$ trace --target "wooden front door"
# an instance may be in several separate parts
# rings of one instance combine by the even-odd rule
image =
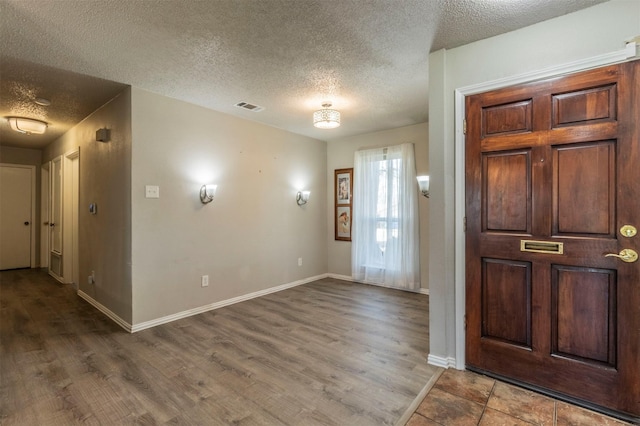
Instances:
[[[640,232],[640,60],[471,96],[466,99],[467,122],[466,145],[466,366],[637,418],[640,413],[640,261],[632,261],[634,252],[640,252],[640,235],[633,235],[633,226]]]

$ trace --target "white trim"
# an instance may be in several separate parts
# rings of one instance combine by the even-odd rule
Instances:
[[[79,173],[79,163],[74,163],[74,161],[79,161],[79,148],[75,148],[63,154],[62,163],[62,214],[61,221],[62,233],[62,282],[66,284],[73,284],[76,289],[79,288],[79,283],[73,281],[74,275],[74,270],[77,266],[79,259],[74,258],[74,239],[78,236],[74,234],[80,230],[74,229],[73,224],[74,217],[76,220],[79,213],[79,198],[74,206],[73,197],[74,192],[79,195],[79,182],[73,179],[74,164]]]
[[[354,282],[356,281],[351,277],[353,276],[342,275],[338,274],[328,273],[328,278],[336,279],[345,281]]]
[[[422,294],[429,295],[429,289],[420,288],[419,290],[411,290],[393,287],[385,286],[374,282],[364,281],[357,281],[352,278],[354,277],[344,275],[329,273],[327,277],[334,279],[342,280],[352,282],[363,284],[370,285],[397,290],[405,291],[409,292]]]
[[[40,226],[36,219],[36,165],[30,165],[7,163],[0,163],[0,167],[4,167],[23,168],[30,169],[31,173],[31,210],[30,214],[31,216],[30,227],[31,225],[30,234],[30,268],[37,268],[36,261],[36,235],[37,231],[36,226]]]
[[[464,327],[465,305],[465,237],[464,232],[465,196],[465,138],[462,131],[465,114],[465,97],[470,95],[565,74],[581,71],[621,62],[635,56],[635,45],[629,48],[630,42],[624,49],[601,55],[517,75],[455,89],[454,99],[455,141],[455,224],[454,234],[455,248],[455,269],[454,273],[455,287],[455,358],[447,358],[452,361],[455,368],[462,370],[465,365],[465,334]],[[441,358],[434,357],[433,365],[439,365]],[[431,354],[428,363],[432,363]]]
[[[285,284],[258,291],[244,295],[195,308],[173,314],[133,325],[130,329],[132,333],[136,332],[159,325],[220,308],[230,305],[266,295],[329,277],[327,273],[315,276]]]
[[[82,298],[97,309],[108,317],[121,327],[128,332],[132,333],[132,325],[127,322],[121,318],[116,314],[106,307],[81,290],[77,291],[78,296]]]
[[[40,166],[40,198],[39,202],[40,216],[40,221],[38,225],[40,240],[40,260],[39,267],[48,269],[49,263],[49,182],[49,172],[50,162],[46,162]]]
[[[427,383],[417,395],[401,417],[395,422],[395,426],[405,426],[419,406],[428,393],[433,387],[444,371],[445,370],[438,370],[432,376]]]
[[[456,368],[456,358],[452,357],[442,357],[429,354],[427,360],[428,364],[446,369],[451,368]]]
[[[133,333],[149,328],[213,310],[280,291],[326,278],[338,279],[352,282],[356,282],[349,276],[326,273],[258,291],[233,298],[209,304],[144,322],[133,325],[130,324],[106,307],[81,290],[78,290],[77,294],[128,332]],[[428,295],[428,289],[421,289],[420,293]]]

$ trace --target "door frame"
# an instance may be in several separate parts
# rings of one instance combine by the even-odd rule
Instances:
[[[62,254],[63,272],[62,277],[65,284],[73,284],[77,289],[79,285],[79,279],[78,266],[79,260],[78,241],[79,191],[79,149],[77,148],[64,154],[63,158],[62,177],[62,185],[63,189],[62,194]]]
[[[0,167],[9,167],[30,169],[31,175],[31,218],[30,247],[30,268],[36,268],[36,235],[38,232],[36,220],[36,165],[29,165],[6,163],[0,163]]]
[[[466,115],[465,104],[465,97],[475,94],[539,80],[627,61],[636,56],[636,42],[626,43],[625,49],[597,56],[521,74],[477,84],[456,88],[454,96],[454,141],[455,151],[454,180],[455,184],[454,221],[454,283],[455,357],[453,363],[446,367],[454,367],[459,370],[464,370],[466,365],[465,354],[465,316],[466,306],[465,297],[466,251],[465,236],[465,214],[466,204],[465,181],[465,142],[464,123]]]
[[[48,269],[49,263],[49,225],[50,203],[50,161],[41,164],[40,195],[40,221],[39,225],[40,245],[40,262],[39,267]]]

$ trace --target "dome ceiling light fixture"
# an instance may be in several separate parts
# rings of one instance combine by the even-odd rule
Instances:
[[[28,118],[16,117],[8,117],[9,124],[12,129],[18,132],[29,135],[34,134],[44,134],[47,128],[48,124],[42,121]]]
[[[313,114],[313,124],[316,128],[325,129],[331,129],[339,127],[341,123],[341,116],[340,112],[334,109],[330,109],[333,103],[330,102],[326,102],[322,104],[323,109],[315,111]]]

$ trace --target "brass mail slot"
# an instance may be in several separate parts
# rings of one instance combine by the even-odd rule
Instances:
[[[563,243],[557,242],[538,241],[530,240],[521,240],[520,250],[524,252],[532,252],[554,254],[563,254]]]

